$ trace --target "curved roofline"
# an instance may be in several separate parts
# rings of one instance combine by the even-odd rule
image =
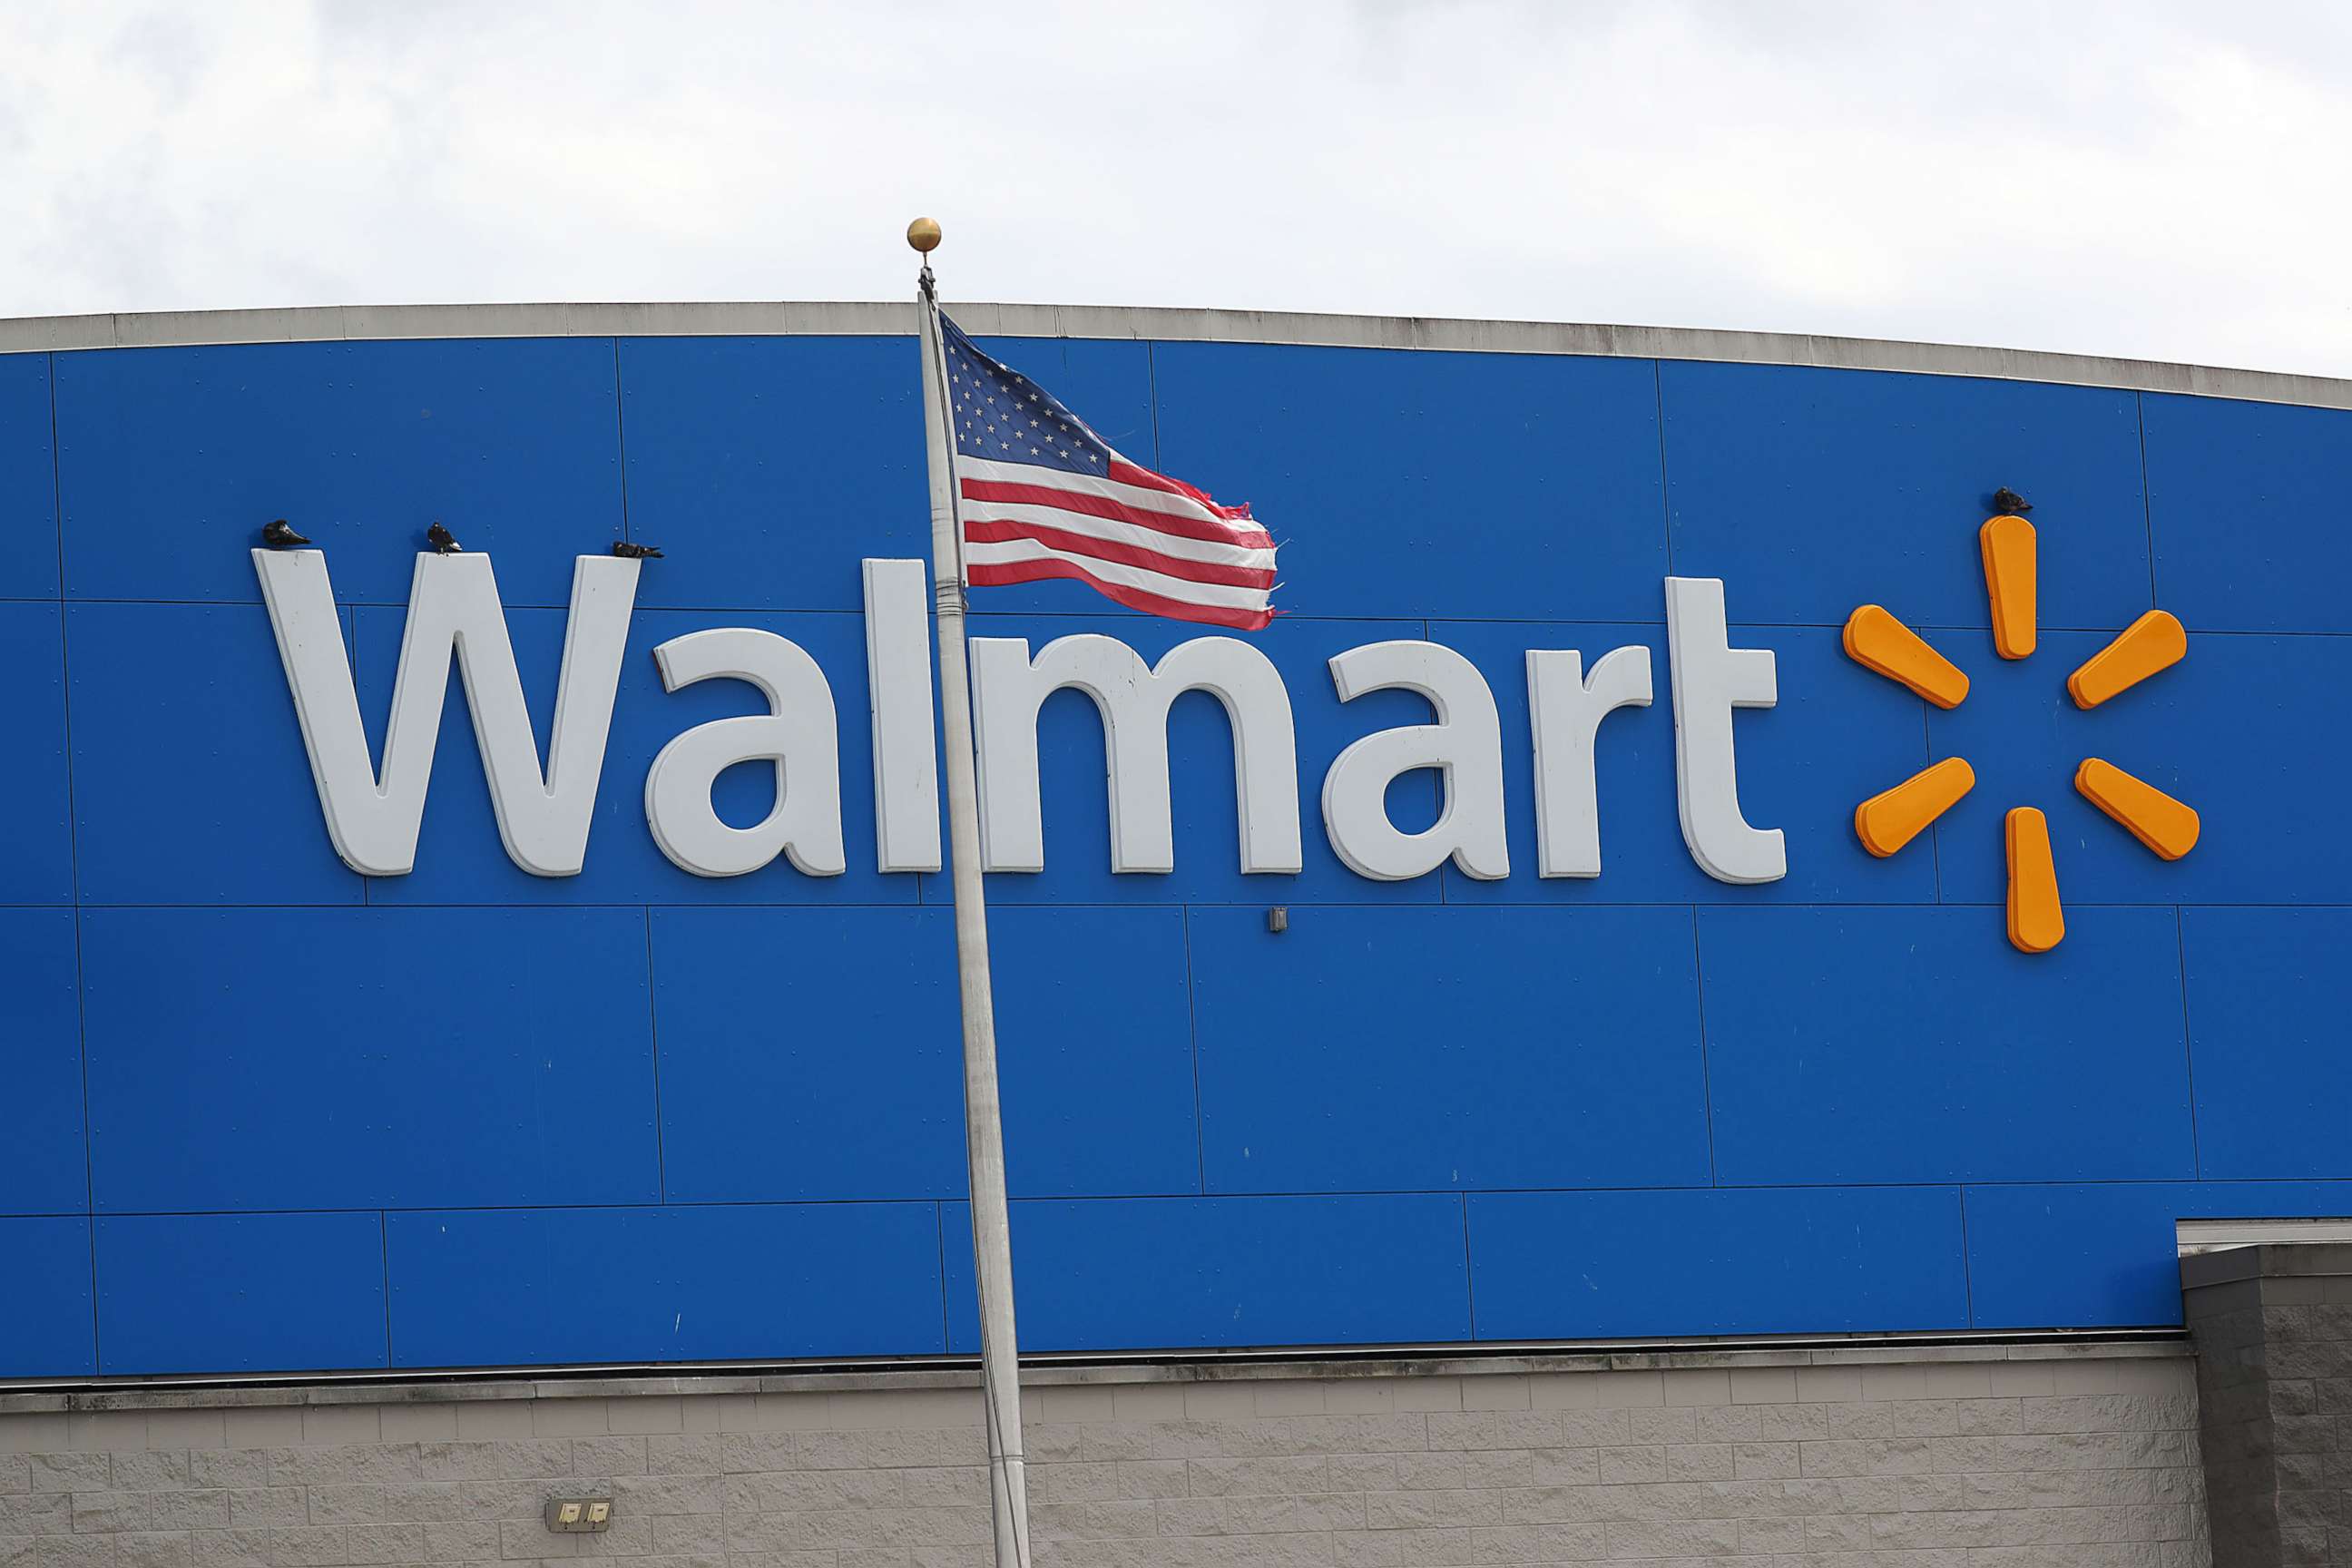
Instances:
[[[1647,358],[1905,372],[2174,393],[2322,407],[2352,408],[2352,380],[2032,351],[1811,335],[1681,328],[1115,306],[1060,306],[960,302],[954,308],[961,324],[981,335],[1220,342]],[[912,335],[915,325],[911,302],[709,302],[353,306],[106,314],[0,319],[0,353],[213,344],[506,337],[763,335]]]

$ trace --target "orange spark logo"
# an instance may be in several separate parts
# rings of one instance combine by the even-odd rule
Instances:
[[[2010,942],[2024,952],[2045,952],[2062,942],[2065,927],[2046,819],[2035,806],[2017,805],[2006,812],[2004,830],[2008,868],[2007,926]],[[1883,606],[1866,604],[1854,611],[1844,626],[1843,649],[1854,661],[1943,709],[1956,708],[1969,694],[1969,677]],[[2032,656],[2037,644],[2036,530],[2024,517],[2004,512],[1988,519],[1979,533],[1996,651],[2006,660]],[[2154,853],[2169,861],[2185,856],[2197,842],[2200,822],[2194,809],[2101,758],[2083,760],[2074,777],[2077,791]],[[1974,788],[1975,773],[1967,760],[1955,756],[1937,763],[1856,807],[1855,832],[1866,852],[1882,858],[1896,853]],[[2179,661],[2188,650],[2184,627],[2171,613],[2153,609],[2140,616],[2069,677],[2066,688],[2078,708],[2088,710]],[[2005,493],[2001,504],[2022,505]]]

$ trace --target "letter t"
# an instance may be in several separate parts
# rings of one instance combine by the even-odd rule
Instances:
[[[1675,721],[1678,803],[1684,838],[1696,864],[1710,876],[1727,883],[1748,884],[1779,880],[1787,875],[1784,839],[1780,829],[1757,829],[1747,825],[1738,805],[1732,709],[1772,707],[1777,700],[1776,659],[1771,650],[1729,647],[1722,583],[1717,579],[1666,578],[1665,583],[1672,691]]]

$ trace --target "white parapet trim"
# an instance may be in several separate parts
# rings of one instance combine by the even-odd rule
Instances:
[[[2352,408],[2352,380],[2074,354],[1854,338],[1681,328],[1143,307],[972,303],[954,306],[961,325],[979,335],[1235,342],[1643,358],[1889,371],[2164,392],[2321,407]],[[0,353],[271,342],[537,337],[788,335],[914,336],[917,319],[912,302],[695,302],[688,303],[558,303],[362,306],[105,314],[0,319]]]

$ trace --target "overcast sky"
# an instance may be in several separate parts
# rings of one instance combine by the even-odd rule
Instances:
[[[1223,306],[1664,324],[1917,338],[2352,375],[2352,5],[1970,0],[1967,5],[1307,0],[791,4],[214,1],[139,5],[99,3],[0,8],[0,316],[122,310],[467,300],[903,298],[911,281],[902,227],[918,212],[943,221],[942,284],[950,299]]]

